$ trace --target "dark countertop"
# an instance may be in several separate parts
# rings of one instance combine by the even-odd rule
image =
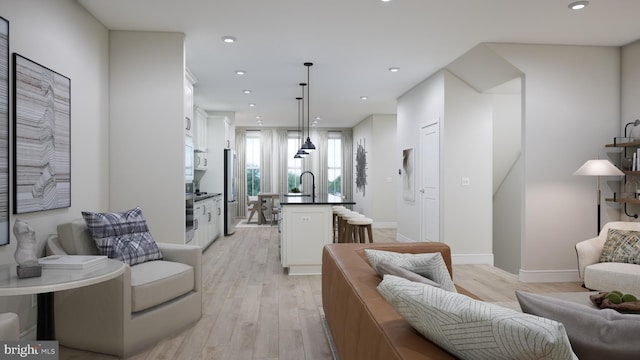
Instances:
[[[217,196],[221,196],[223,194],[221,193],[200,193],[198,194],[194,194],[194,202],[202,201],[203,200]]]
[[[355,202],[343,199],[341,197],[324,193],[326,194],[317,194],[315,200],[313,202],[310,194],[283,194],[280,199],[280,205],[355,205]]]

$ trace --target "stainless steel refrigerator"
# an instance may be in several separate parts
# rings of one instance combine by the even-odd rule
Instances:
[[[224,149],[224,197],[223,201],[224,207],[224,235],[231,235],[235,232],[236,222],[237,196],[236,176],[237,160],[235,151],[231,149]]]

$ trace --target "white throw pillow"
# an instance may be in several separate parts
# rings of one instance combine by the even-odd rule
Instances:
[[[525,360],[532,359],[563,360],[578,359],[573,353],[563,324],[553,320],[519,312],[496,305],[472,299],[464,295],[450,292],[434,287],[410,281],[387,274],[377,289],[386,300],[419,332],[431,341],[445,349],[458,358],[477,360],[514,359]]]
[[[365,249],[365,253],[372,267],[376,270],[379,263],[385,261],[425,277],[439,284],[442,289],[453,292],[457,292],[442,256],[439,252],[431,253],[422,253],[416,254],[395,252],[370,249]],[[384,274],[379,273],[382,277]]]

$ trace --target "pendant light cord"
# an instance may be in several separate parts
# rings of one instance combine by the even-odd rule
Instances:
[[[310,67],[314,64],[310,62],[307,62],[303,64],[307,67],[307,118],[307,123],[308,121],[307,128],[307,138],[310,138]]]

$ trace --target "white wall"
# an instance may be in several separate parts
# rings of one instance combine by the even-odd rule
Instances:
[[[184,35],[179,33],[121,31],[112,31],[110,35],[110,130],[111,134],[110,155],[110,210],[123,211],[137,206],[141,207],[154,239],[161,242],[185,243],[184,156],[184,89],[185,73],[184,50]]]
[[[398,98],[397,115],[397,145],[395,169],[402,169],[402,149],[414,148],[417,153],[420,146],[420,129],[429,124],[435,119],[442,119],[444,115],[444,99],[445,95],[444,82],[444,72],[440,71],[409,90]],[[416,201],[412,202],[403,200],[402,196],[401,181],[397,181],[396,188],[397,194],[397,241],[418,241],[420,237],[420,203],[416,194]],[[418,156],[415,158],[415,174],[420,174],[421,169]],[[439,234],[443,234],[442,227]],[[442,130],[439,135],[444,135]]]
[[[35,230],[39,249],[43,249],[47,236],[56,232],[57,224],[79,217],[82,210],[108,211],[108,180],[109,176],[108,137],[108,30],[72,0],[51,1],[47,0],[0,0],[1,16],[10,21],[10,52],[15,52],[71,78],[71,207],[67,208],[9,216],[11,228],[16,217],[25,220]],[[33,330],[35,323],[35,308],[31,308],[30,296],[0,297],[0,312],[9,311],[18,312],[21,319],[21,331]],[[17,241],[11,232],[11,243],[0,248],[0,264],[15,264],[13,257]]]
[[[587,160],[608,157],[603,144],[612,142],[613,137],[620,133],[620,48],[610,47],[492,44],[491,48],[524,73],[524,139],[523,143],[525,192],[524,197],[524,222],[520,279],[526,281],[564,281],[577,279],[577,266],[574,245],[578,242],[596,235],[595,178],[571,176],[573,172]],[[602,223],[618,218],[618,208],[603,201]],[[616,180],[611,183],[603,180],[603,198],[608,197],[617,186]]]
[[[365,144],[367,159],[367,183],[364,194],[357,191],[355,183],[355,157],[354,161],[354,171],[353,198],[356,203],[353,209],[374,220],[373,227],[384,228],[393,228],[397,226],[396,191],[398,179],[396,163],[397,154],[396,137],[396,115],[373,114],[356,125],[353,130],[354,155],[357,150],[357,145],[361,143]]]
[[[493,148],[493,187],[494,191],[493,210],[493,249],[495,266],[515,274],[519,274],[520,266],[522,219],[523,170],[521,153],[522,133],[521,127],[522,119],[522,108],[521,94],[493,94],[493,131],[494,135]],[[518,77],[517,82],[521,88],[521,81]]]
[[[441,201],[443,208],[440,216],[445,230],[441,233],[441,239],[452,248],[452,260],[458,263],[482,263],[493,264],[492,245],[492,223],[493,143],[492,96],[479,93],[449,71],[445,71],[445,108],[443,126],[444,140],[441,144]],[[469,186],[462,185],[462,177],[470,180]]]
[[[373,117],[369,116],[358,124],[353,129],[353,170],[354,174],[353,177],[354,181],[352,186],[353,200],[356,204],[353,206],[353,210],[357,211],[369,217],[373,217],[373,207],[374,189],[373,172],[376,167],[377,161],[372,161],[375,154],[373,136]],[[356,156],[359,146],[364,146],[366,158],[365,178],[366,182],[364,186],[364,191],[356,186]]]
[[[397,136],[396,132],[397,126],[396,115],[391,115],[373,114],[373,149],[376,156],[371,158],[374,163],[372,174],[373,192],[374,196],[373,201],[373,210],[372,217],[374,221],[373,227],[393,228],[397,226],[397,209],[396,204],[397,192],[397,184],[400,183],[400,177],[397,172],[398,168],[395,167],[397,156],[402,152],[397,152]]]
[[[621,55],[621,86],[622,90],[621,107],[621,117],[620,121],[621,129],[619,136],[623,136],[624,128],[626,124],[640,118],[640,41],[637,41],[622,48]],[[627,210],[630,215],[640,214],[640,206],[636,205],[629,205]],[[621,220],[626,221],[637,221],[639,220],[626,216],[623,211],[621,214]],[[640,133],[640,127],[634,128],[630,125],[629,133],[633,132],[634,136]]]

